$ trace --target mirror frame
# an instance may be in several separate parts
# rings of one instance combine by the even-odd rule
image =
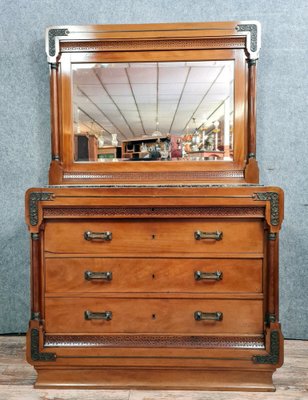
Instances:
[[[256,21],[230,22],[125,25],[57,26],[48,27],[46,31],[46,50],[50,71],[51,134],[52,156],[49,173],[49,184],[129,184],[218,183],[259,183],[259,173],[256,157],[256,61],[259,55],[261,31],[260,23]],[[158,61],[206,61],[208,60],[234,60],[234,159],[230,161],[193,161],[117,162],[102,163],[98,162],[74,162],[73,141],[72,63],[133,62]]]

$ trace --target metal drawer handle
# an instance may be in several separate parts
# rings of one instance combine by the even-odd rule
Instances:
[[[112,232],[107,231],[105,232],[96,232],[86,231],[88,232],[84,232],[84,239],[89,241],[94,240],[98,240],[111,241],[112,239]]]
[[[211,272],[207,272],[195,271],[194,273],[194,277],[196,281],[202,280],[206,280],[217,281],[222,280],[223,276],[223,274],[221,271]]]
[[[209,239],[213,239],[217,241],[222,240],[223,234],[224,233],[219,231],[213,232],[204,232],[197,230],[194,234],[194,236],[196,240]]]
[[[112,318],[112,313],[111,311],[99,312],[92,312],[87,310],[87,311],[84,312],[84,316],[85,320],[94,320],[92,319],[99,320],[103,320],[110,321]]]
[[[221,312],[208,313],[206,312],[197,311],[194,313],[194,317],[196,321],[208,320],[211,321],[222,321],[223,317],[223,313]]]
[[[85,271],[84,276],[85,279],[90,281],[91,280],[100,280],[111,281],[112,279],[112,272],[109,271],[105,272],[99,272]]]

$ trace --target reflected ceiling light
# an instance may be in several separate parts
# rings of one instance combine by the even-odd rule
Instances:
[[[159,122],[157,120],[156,122],[156,128],[154,132],[153,131],[152,136],[162,136],[162,134],[158,129]]]

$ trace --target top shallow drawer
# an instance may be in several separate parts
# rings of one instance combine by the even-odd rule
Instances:
[[[55,253],[100,254],[114,256],[121,254],[137,256],[144,254],[156,257],[168,254],[185,254],[190,253],[204,255],[208,254],[227,253],[237,254],[244,253],[263,253],[263,238],[264,234],[262,221],[254,220],[229,220],[187,219],[183,220],[165,219],[133,219],[129,220],[125,219],[114,220],[110,219],[95,220],[55,220],[46,222],[45,235],[45,251]]]

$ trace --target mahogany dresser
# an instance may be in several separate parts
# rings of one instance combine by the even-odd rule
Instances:
[[[49,27],[46,36],[51,86],[52,157],[49,186],[29,189],[26,194],[26,219],[31,237],[31,317],[27,338],[27,358],[38,373],[35,387],[191,389],[273,391],[272,375],[283,362],[283,342],[278,313],[278,236],[283,217],[283,191],[276,187],[258,185],[258,167],[255,154],[255,70],[259,47],[260,26],[256,21],[221,23]],[[164,90],[178,101],[172,114],[174,127],[180,125],[187,89],[197,92],[202,85],[206,88],[198,107],[193,106],[193,122],[201,118],[197,110],[206,111],[212,95],[219,96],[226,79],[228,88],[232,84],[231,94],[208,116],[216,121],[194,124],[192,133],[179,134],[175,140],[160,141],[156,117],[155,148],[137,147],[123,127],[124,122],[133,130],[134,122],[118,97],[130,90],[141,121],[146,132],[145,112],[138,94],[146,84],[144,95],[157,88],[154,112],[160,119],[160,130],[166,117],[161,111]],[[104,142],[110,147],[111,131],[108,121],[116,126],[120,142],[126,135],[127,151],[133,151],[129,160],[120,155],[112,159],[93,161],[89,154],[89,143]],[[178,95],[170,88],[177,85],[183,87]],[[200,77],[213,75],[210,85]],[[180,81],[168,83],[171,75]],[[119,147],[113,135],[111,145]],[[177,129],[169,128],[173,138]],[[107,112],[112,105],[114,114]],[[123,117],[114,120],[116,113]]]

